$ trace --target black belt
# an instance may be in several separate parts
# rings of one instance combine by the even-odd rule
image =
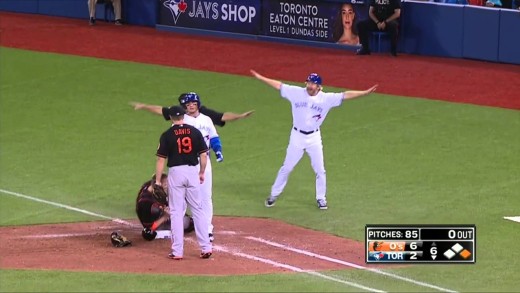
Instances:
[[[320,130],[318,129],[311,131],[307,131],[299,130],[298,128],[294,127],[293,128],[293,129],[305,135],[308,135],[318,131]]]
[[[170,166],[167,167],[169,168],[183,166],[196,166],[199,164],[193,164],[187,163],[189,164],[178,164]]]

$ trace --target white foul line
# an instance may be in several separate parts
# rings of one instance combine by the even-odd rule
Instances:
[[[321,274],[317,272],[303,270],[303,269],[279,263],[266,259],[246,254],[239,252],[232,252],[225,248],[221,246],[213,246],[214,250],[230,253],[234,255],[246,258],[251,259],[270,264],[276,267],[280,267],[288,269],[297,272],[307,273],[308,274],[348,285],[369,291],[378,292],[386,292],[374,288],[366,287],[356,283],[350,282],[325,275]],[[45,200],[22,194],[5,190],[0,188],[0,193],[4,193],[31,200],[55,206],[66,209],[101,218],[113,221],[122,224],[129,226],[135,227],[136,225],[121,219],[114,218],[85,210],[62,204]],[[59,237],[59,235],[53,235],[50,237]]]
[[[356,264],[341,260],[321,255],[304,250],[281,244],[260,238],[250,236],[246,236],[247,239],[259,242],[287,250],[313,257],[354,268],[364,270],[383,275],[389,277],[412,283],[416,285],[426,287],[437,290],[445,292],[458,292],[453,290],[440,287],[434,285],[393,274],[383,271],[358,265]]]
[[[85,210],[62,204],[41,199],[34,197],[18,193],[9,191],[2,189],[0,189],[1,194],[2,193],[9,194],[18,197],[28,199],[34,201],[43,203],[70,210],[89,215],[113,221],[114,222],[130,226],[137,226],[135,225],[122,219],[114,218],[110,217],[99,214]]]
[[[231,250],[223,246],[217,245],[213,245],[213,250],[231,254],[237,256],[256,261],[271,265],[275,267],[283,268],[294,272],[305,273],[314,276],[326,279],[332,281],[337,282],[368,291],[375,292],[380,292],[382,293],[387,292],[381,290],[361,285],[360,284],[336,278],[313,271],[305,270],[301,268],[281,263],[268,259],[240,252],[240,251]],[[197,242],[193,239],[186,238],[189,242]]]
[[[38,239],[55,238],[65,238],[70,237],[89,236],[98,234],[96,233],[66,233],[64,234],[54,234],[34,235],[30,235],[19,237],[22,238]]]
[[[504,219],[509,220],[516,222],[520,222],[520,216],[515,216],[513,217],[503,217]]]

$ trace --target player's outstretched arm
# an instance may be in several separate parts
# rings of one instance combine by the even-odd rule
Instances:
[[[364,96],[369,94],[375,91],[378,85],[377,84],[364,91],[345,91],[344,94],[343,99],[345,100],[352,99]]]
[[[282,83],[279,81],[265,77],[261,75],[257,72],[256,71],[251,69],[250,71],[253,76],[267,84],[278,90],[280,90]]]
[[[162,106],[154,105],[150,105],[142,103],[136,102],[131,102],[129,103],[133,108],[134,106],[134,110],[145,110],[147,111],[158,115],[162,115]]]
[[[221,120],[225,122],[230,121],[237,120],[249,117],[250,116],[254,113],[254,110],[253,110],[240,114],[239,114],[231,112],[225,112],[223,115]]]

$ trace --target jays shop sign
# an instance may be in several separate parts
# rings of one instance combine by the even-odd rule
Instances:
[[[260,31],[261,19],[260,21],[261,4],[260,0],[218,0],[208,1],[186,0],[160,0],[159,11],[159,24],[163,25],[212,30],[230,32],[252,34],[256,34]]]

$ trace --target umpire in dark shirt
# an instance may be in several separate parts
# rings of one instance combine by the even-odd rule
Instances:
[[[185,202],[189,205],[193,218],[198,242],[201,249],[200,258],[209,258],[212,254],[212,247],[208,233],[208,219],[202,208],[202,201],[199,190],[201,184],[204,180],[204,173],[207,161],[207,146],[200,131],[191,125],[184,124],[184,109],[179,106],[174,106],[169,109],[169,115],[173,124],[170,128],[161,135],[159,146],[157,150],[156,177],[156,184],[161,185],[161,176],[166,162],[169,169],[168,174],[168,192],[171,221],[172,242],[171,252],[167,257],[177,260],[183,259],[184,253],[184,240],[183,217],[186,209]]]
[[[357,52],[357,55],[370,55],[370,49],[369,45],[371,32],[376,31],[384,31],[389,33],[391,41],[391,54],[397,57],[398,20],[400,16],[401,6],[401,0],[370,0],[369,14],[369,18],[363,21],[359,22],[357,26],[359,34],[360,42],[362,46]]]
[[[214,125],[222,127],[229,121],[239,120],[251,116],[254,112],[254,110],[248,111],[240,114],[231,112],[219,112],[201,105],[199,108],[199,112],[211,118]],[[166,119],[168,120],[168,115],[169,108],[156,105],[151,105],[142,103],[134,102],[130,102],[130,105],[133,106],[135,110],[145,110],[158,115],[162,115]],[[187,94],[183,93],[178,98],[180,104],[181,99]]]

